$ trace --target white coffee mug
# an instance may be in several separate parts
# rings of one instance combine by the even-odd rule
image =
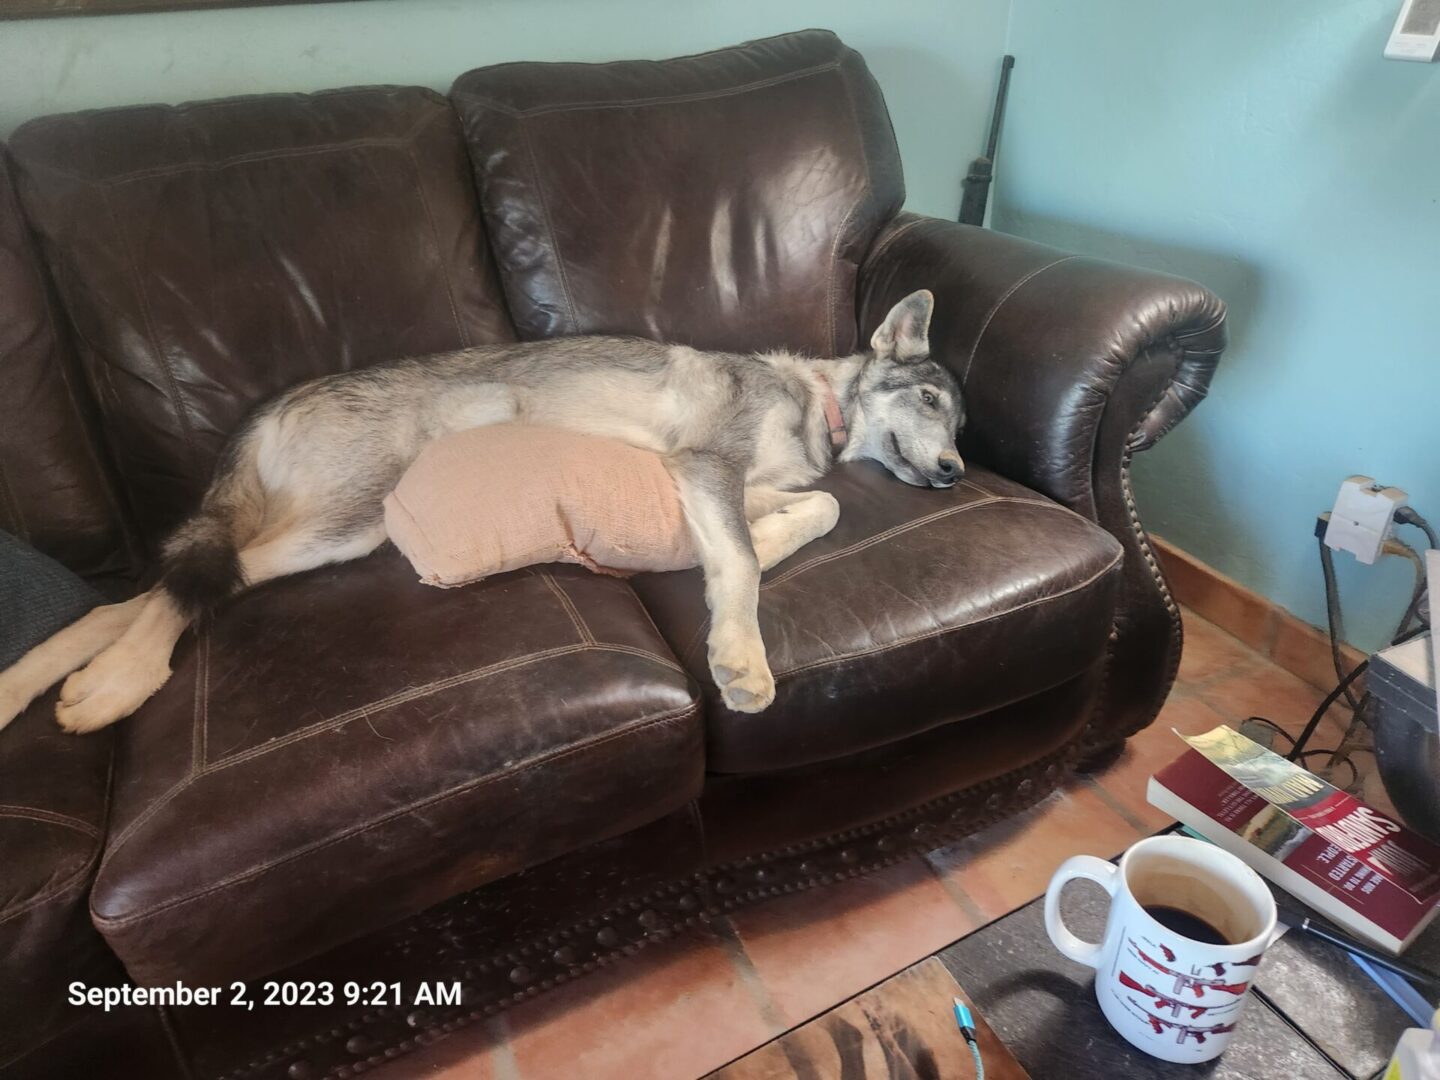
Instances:
[[[1264,951],[1275,936],[1277,908],[1263,880],[1239,859],[1205,842],[1168,834],[1139,841],[1128,850],[1117,865],[1083,854],[1066,860],[1051,879],[1045,899],[1045,922],[1049,937],[1063,955],[1096,969],[1095,990],[1099,1005],[1110,1025],[1130,1043],[1154,1057],[1176,1063],[1199,1063],[1218,1057],[1228,1045]],[[1112,898],[1102,942],[1088,943],[1075,936],[1060,919],[1059,902],[1065,884],[1076,877],[1097,882]],[[1147,908],[1167,921],[1163,924]]]

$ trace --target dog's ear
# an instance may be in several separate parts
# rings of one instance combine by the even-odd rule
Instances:
[[[920,289],[905,297],[894,306],[872,336],[871,346],[876,356],[901,363],[929,356],[928,332],[935,300],[929,290]]]

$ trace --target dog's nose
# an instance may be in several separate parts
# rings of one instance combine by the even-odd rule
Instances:
[[[952,481],[957,480],[964,475],[964,465],[958,454],[952,451],[944,452],[939,458],[937,466],[941,478]]]

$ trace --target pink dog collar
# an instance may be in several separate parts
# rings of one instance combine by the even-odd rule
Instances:
[[[825,392],[823,406],[832,448],[837,453],[844,448],[848,440],[848,433],[843,414],[837,396],[825,375],[818,375]]]

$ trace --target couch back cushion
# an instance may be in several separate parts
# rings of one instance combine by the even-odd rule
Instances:
[[[855,286],[857,267],[879,226],[898,210],[905,194],[897,150],[882,95],[860,56],[827,31],[809,30],[679,59],[598,64],[520,63],[477,69],[458,78],[451,95],[463,119],[489,231],[518,333],[525,338],[584,333],[624,333],[718,349],[796,348],[818,356],[844,354],[856,347]]]
[[[151,544],[193,507],[228,436],[252,405],[297,382],[389,359],[514,338],[484,239],[459,123],[444,97],[420,88],[376,87],[315,94],[250,97],[179,106],[147,106],[55,116],[27,123],[12,138],[21,201],[38,233],[79,340],[81,358],[96,392],[109,440],[145,539]]]
[[[21,215],[5,154],[0,150],[0,530],[7,531],[81,574],[122,574],[134,569],[128,552],[119,501],[93,428],[94,410],[31,235]]]

